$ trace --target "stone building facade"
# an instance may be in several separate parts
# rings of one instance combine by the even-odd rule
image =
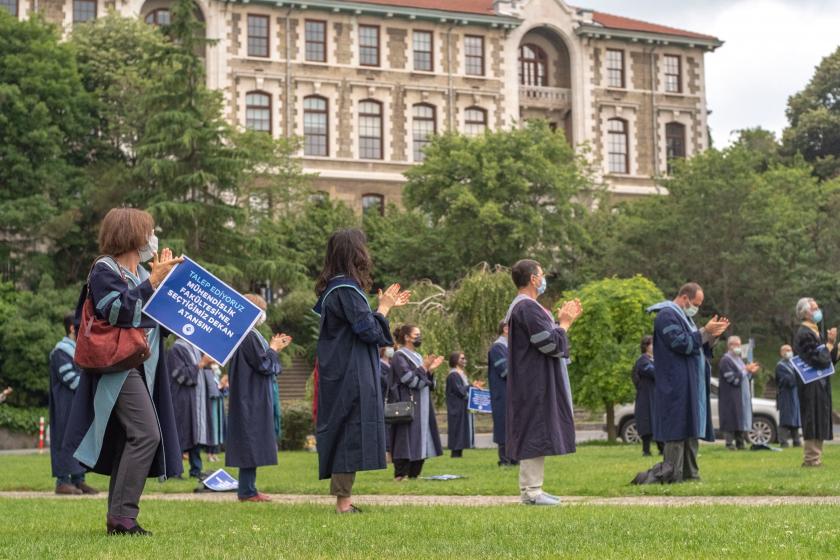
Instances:
[[[655,193],[671,159],[690,156],[708,147],[704,55],[723,44],[714,37],[570,6],[562,0],[196,0],[197,9],[214,44],[206,52],[208,85],[223,91],[229,120],[241,127],[304,138],[304,169],[318,174],[315,188],[360,210],[380,211],[388,203],[400,204],[405,170],[422,159],[424,146],[433,133],[455,130],[470,134],[517,125],[528,118],[544,117],[576,147],[586,146],[615,199]],[[36,9],[70,33],[73,26],[112,10],[165,26],[172,0],[0,0],[0,5],[23,19]]]

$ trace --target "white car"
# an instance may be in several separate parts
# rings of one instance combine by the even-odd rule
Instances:
[[[775,401],[761,398],[752,398],[753,419],[752,428],[748,435],[749,443],[768,444],[777,440],[779,421],[779,414],[777,410]],[[641,439],[637,432],[634,413],[635,405],[632,403],[615,407],[615,420],[619,437],[626,443],[639,443]],[[712,420],[715,431],[716,437],[720,437],[718,406],[718,390],[719,382],[718,378],[711,378],[711,399]]]

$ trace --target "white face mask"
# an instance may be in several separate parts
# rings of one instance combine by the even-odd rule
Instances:
[[[385,356],[389,359],[393,357],[394,353],[394,351],[393,347],[387,347],[385,351]]]
[[[699,309],[699,308],[695,306],[690,304],[686,309],[684,309],[685,314],[689,317],[693,317],[698,313]]]
[[[783,354],[784,359],[790,360],[793,356],[793,352],[792,351],[788,351]]]
[[[158,238],[153,232],[148,239],[147,245],[138,250],[141,262],[147,262],[153,258],[154,254],[158,252],[159,244]]]
[[[743,355],[742,351],[742,347],[734,347],[732,350],[733,355],[737,356],[741,356]]]
[[[265,311],[262,311],[255,325],[257,327],[258,327],[264,324],[266,320],[266,315]]]

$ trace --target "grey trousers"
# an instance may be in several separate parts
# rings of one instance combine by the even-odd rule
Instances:
[[[743,431],[736,431],[732,432],[724,432],[726,446],[729,447],[735,446],[740,449],[744,448],[746,437],[749,432]]]
[[[160,441],[160,433],[154,408],[143,378],[137,370],[131,370],[126,379],[114,407],[113,413],[125,433],[126,437],[121,451],[115,460],[110,479],[108,501],[108,513],[112,516],[136,519],[139,512],[139,501]]]
[[[665,442],[663,460],[672,466],[674,471],[674,481],[679,482],[686,480],[699,478],[699,468],[697,464],[697,453],[699,443],[697,437],[684,440],[672,441]]]

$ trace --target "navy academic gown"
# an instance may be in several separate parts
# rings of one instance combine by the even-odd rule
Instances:
[[[655,441],[679,441],[696,438],[714,442],[710,397],[711,368],[709,362],[712,350],[709,343],[704,344],[702,334],[688,317],[670,301],[650,307],[649,312],[658,311],[654,324],[655,385],[654,398],[653,433]]]
[[[636,389],[634,416],[637,431],[640,436],[653,435],[654,398],[655,384],[655,376],[654,361],[646,354],[642,354],[635,363],[632,375],[632,379]]]
[[[459,450],[474,448],[474,431],[472,417],[467,408],[469,386],[457,371],[453,369],[447,377],[446,386],[446,395],[448,430],[448,449],[453,450]]]
[[[797,385],[800,402],[800,411],[803,439],[808,440],[833,440],[831,376],[804,384],[797,374]],[[819,335],[803,323],[799,328],[794,338],[793,345],[793,352],[809,365],[816,368],[825,369],[838,360],[838,349],[836,345],[830,353]]]
[[[784,359],[778,362],[775,371],[775,377],[777,388],[777,409],[779,410],[780,426],[788,428],[797,428],[801,427],[800,407],[797,384],[798,375],[789,361]]]
[[[141,313],[142,306],[150,298],[154,291],[148,278],[132,289],[118,272],[102,261],[94,266],[90,279],[90,284],[83,287],[76,310],[75,322],[77,329],[81,321],[82,308],[89,290],[92,295],[96,317],[111,321],[114,326],[126,328],[137,327],[152,329],[158,326],[155,321]],[[72,455],[76,452],[94,422],[106,422],[105,434],[95,464],[85,465],[88,469],[100,474],[111,475],[115,459],[120,458],[126,435],[113,413],[106,419],[96,419],[94,412],[94,403],[100,376],[89,373],[83,370],[74,400],[63,443],[64,450]],[[164,337],[169,334],[161,327],[161,335],[158,340],[158,355],[151,395],[160,428],[161,440],[147,477],[172,477],[180,475],[183,471],[182,458],[171,399],[168,369],[164,357]],[[138,368],[145,380],[148,361]]]
[[[365,295],[357,283],[346,277],[341,276],[330,281],[313,310],[321,317],[317,353],[319,372],[317,430],[316,437],[319,460],[319,479],[328,479],[334,473],[348,473],[385,468],[385,445],[384,400],[381,389],[379,347],[393,345],[387,318],[372,311]]]
[[[389,391],[389,385],[391,377],[391,369],[390,364],[380,360],[380,366],[381,370],[380,375],[380,387],[384,401],[390,402]],[[390,452],[390,426],[385,423],[385,437],[386,451]]]
[[[52,472],[54,477],[84,474],[85,468],[74,458],[72,453],[62,447],[65,430],[69,417],[75,392],[80,382],[81,370],[74,364],[72,352],[75,348],[75,342],[66,336],[51,352],[49,358],[50,370],[49,414],[50,436],[50,448]]]
[[[506,440],[505,435],[505,416],[508,366],[508,345],[498,340],[491,347],[488,353],[488,374],[489,388],[491,395],[491,404],[493,424],[493,442],[503,446]]]
[[[511,460],[517,461],[544,456],[569,454],[576,450],[573,408],[566,364],[569,354],[569,344],[566,332],[556,325],[549,313],[536,300],[519,295],[513,302],[509,311],[509,351],[506,414],[506,451]]]
[[[199,444],[197,421],[197,414],[196,389],[199,379],[199,375],[204,375],[198,368],[193,351],[182,343],[177,343],[167,352],[166,359],[170,374],[170,388],[181,451],[187,451]]]
[[[282,366],[278,356],[261,334],[252,329],[231,358],[228,368],[229,374],[229,406],[227,423],[225,464],[230,467],[251,468],[277,464],[277,441],[275,433],[272,384],[276,382],[274,377],[282,372]]]
[[[752,419],[751,396],[749,386],[752,377],[745,369],[741,370],[744,364],[727,352],[721,359],[719,363],[719,415],[720,429],[725,432],[747,431],[751,429]]]
[[[434,404],[435,376],[413,361],[407,355],[406,349],[397,351],[391,361],[392,382],[391,390],[396,396],[395,402],[413,402],[415,406],[413,420],[409,423],[390,425],[390,448],[393,460],[419,461],[441,455],[442,449]],[[427,390],[428,398],[423,398],[423,390]],[[424,406],[426,411],[424,420]]]

